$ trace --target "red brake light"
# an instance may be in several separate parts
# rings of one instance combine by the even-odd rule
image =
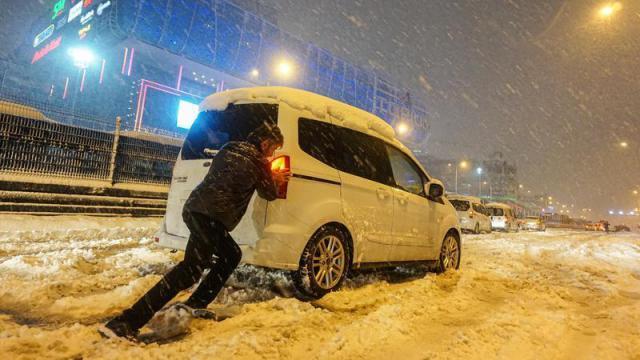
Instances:
[[[276,158],[271,161],[271,170],[274,172],[279,172],[286,171],[290,170],[290,157],[288,156],[281,156]]]
[[[276,158],[271,161],[271,172],[283,172],[291,170],[290,161],[290,157],[285,155]],[[277,192],[277,199],[286,199],[287,195],[288,186],[288,182],[285,182],[278,187]]]

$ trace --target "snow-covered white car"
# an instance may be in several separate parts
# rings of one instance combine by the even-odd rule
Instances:
[[[488,215],[488,211],[481,202],[480,198],[455,194],[449,194],[447,197],[454,207],[456,209],[460,225],[461,230],[471,232],[475,234],[479,234],[482,232],[486,232],[490,233],[492,229],[491,219]]]
[[[519,231],[519,225],[512,208],[508,205],[500,203],[490,203],[485,205],[489,212],[491,216],[492,229],[497,230],[509,232],[514,231]]]
[[[163,246],[178,249],[185,249],[189,232],[181,217],[184,202],[210,169],[211,159],[227,141],[245,138],[262,120],[277,122],[284,135],[284,146],[277,151],[272,163],[272,168],[288,168],[294,173],[286,188],[280,189],[280,199],[270,203],[255,195],[246,214],[232,235],[243,251],[243,262],[264,267],[291,270],[296,287],[303,295],[318,298],[340,286],[349,269],[418,261],[431,263],[437,271],[457,269],[460,263],[461,247],[460,231],[455,211],[445,196],[442,183],[428,175],[410,151],[396,139],[394,129],[381,119],[367,112],[337,101],[305,91],[281,87],[260,87],[232,90],[212,95],[201,104],[199,115],[189,132],[174,169],[163,226],[156,239]]]
[[[524,218],[521,227],[522,230],[539,231],[546,231],[546,225],[543,219],[539,216],[526,216],[528,217]]]

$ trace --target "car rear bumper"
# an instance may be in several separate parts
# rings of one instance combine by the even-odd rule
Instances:
[[[283,227],[265,229],[264,236],[254,244],[238,244],[242,252],[242,263],[276,269],[293,270],[298,270],[300,254],[296,246],[292,245],[296,243],[296,239],[301,239],[300,235],[294,233]],[[163,222],[162,228],[155,235],[155,241],[159,246],[184,251],[187,244],[188,238],[167,233],[166,229]]]

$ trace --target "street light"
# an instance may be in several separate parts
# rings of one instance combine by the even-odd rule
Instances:
[[[287,79],[292,75],[293,71],[293,66],[289,61],[285,60],[282,60],[277,64],[276,68],[276,72],[278,76],[284,79]]]
[[[250,74],[253,78],[257,78],[259,75],[259,70],[254,68],[254,70],[253,68]]]
[[[603,6],[599,9],[598,13],[601,18],[609,18],[615,14],[617,12],[622,9],[622,4],[619,2],[615,2],[613,3],[609,3]]]
[[[479,177],[478,182],[479,186],[478,187],[479,191],[478,193],[478,197],[481,197],[482,195],[482,177],[483,169],[480,167],[479,166],[476,170],[476,174],[477,173]]]
[[[463,160],[456,166],[455,173],[455,192],[458,193],[458,167],[460,167],[462,169],[466,169],[468,166],[468,162],[464,160]]]
[[[81,69],[85,69],[94,61],[95,57],[92,51],[87,48],[79,47],[81,48],[69,48],[68,53],[71,57],[75,66]]]
[[[402,122],[403,123],[398,124],[396,129],[399,135],[404,135],[409,132],[409,127],[406,123]]]
[[[629,142],[623,141],[619,143],[620,147],[624,148],[628,148],[629,144],[627,143]]]

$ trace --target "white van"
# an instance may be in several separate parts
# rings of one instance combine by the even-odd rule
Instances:
[[[284,136],[284,146],[277,151],[272,166],[291,169],[293,175],[286,189],[280,189],[280,199],[269,203],[255,194],[246,214],[232,234],[243,251],[243,262],[264,267],[291,270],[296,287],[305,296],[317,298],[339,287],[349,269],[418,261],[431,263],[438,272],[459,268],[461,252],[460,230],[454,209],[445,197],[442,183],[428,176],[410,151],[396,139],[393,129],[381,119],[367,112],[319,95],[300,90],[280,87],[261,87],[226,91],[209,96],[201,105],[201,112],[191,129],[175,165],[164,223],[156,239],[162,246],[178,249],[185,249],[189,232],[181,217],[184,204],[192,190],[204,178],[217,151],[229,140],[242,139],[262,121],[277,122]]]
[[[491,215],[491,219],[492,225],[493,230],[499,230],[507,232],[514,231],[516,232],[519,231],[519,226],[517,220],[515,216],[512,208],[508,205],[500,203],[490,203],[485,206],[489,211]]]
[[[492,229],[492,225],[488,210],[484,206],[481,201],[480,198],[455,194],[449,194],[447,197],[454,207],[456,209],[460,225],[462,231],[467,231],[476,234],[483,232],[491,233]]]

